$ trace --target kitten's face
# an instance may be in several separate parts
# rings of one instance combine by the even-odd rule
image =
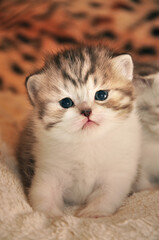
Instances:
[[[139,111],[140,117],[144,124],[155,126],[159,121],[159,72],[157,72],[155,73],[145,77],[139,77],[135,82],[136,89],[137,93],[137,103]],[[158,132],[159,130],[159,125],[158,127]]]
[[[65,52],[53,57],[45,69],[40,74],[32,75],[27,83],[29,95],[34,105],[38,115],[47,131],[51,131],[51,129],[58,128],[69,133],[99,131],[97,130],[103,127],[110,130],[115,125],[129,116],[133,108],[133,99],[134,101],[133,88],[131,83],[132,73],[132,64],[130,56],[124,55],[111,59],[109,57],[103,49],[90,49],[84,48],[84,49],[68,51]]]

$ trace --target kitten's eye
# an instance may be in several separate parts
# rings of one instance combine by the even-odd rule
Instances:
[[[101,101],[105,101],[103,100],[107,99],[108,95],[108,91],[106,90],[100,90],[96,92],[95,96],[95,100]]]
[[[69,98],[65,98],[63,99],[59,102],[62,107],[65,108],[69,108],[73,106],[74,105],[73,101]]]

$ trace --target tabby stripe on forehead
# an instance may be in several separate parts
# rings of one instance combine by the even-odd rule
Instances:
[[[90,68],[87,72],[84,78],[84,79],[85,84],[88,80],[89,76],[95,72],[95,69],[97,57],[94,52],[93,52],[91,47],[88,47],[87,52],[89,55],[91,67]]]
[[[80,64],[81,62],[80,66],[79,79],[80,81],[82,78],[82,69],[84,65],[84,62],[85,60],[83,55],[81,51],[80,54]]]
[[[67,61],[69,59],[69,55],[67,51],[66,51],[65,52],[64,51],[62,55]]]
[[[54,58],[54,61],[58,68],[61,68],[60,56],[58,55],[57,54]]]
[[[87,72],[84,78],[84,79],[85,84],[88,80],[89,76],[93,74],[95,71],[95,65],[92,65],[91,67]]]
[[[80,50],[80,54],[78,55],[80,55],[80,59],[81,63],[84,63],[85,59],[81,51]]]
[[[76,60],[76,56],[75,52],[71,51],[67,54],[69,55],[69,59],[70,59],[72,64],[74,64]]]
[[[77,83],[75,79],[72,78],[69,74],[64,71],[66,70],[62,70],[62,74],[64,78],[65,79],[69,80],[73,85],[77,87]]]
[[[89,55],[91,64],[96,64],[97,56],[96,55],[93,51],[92,47],[88,47],[87,51]]]
[[[62,57],[66,60],[68,60],[68,61],[71,65],[75,63],[76,59],[76,57],[75,53],[71,50],[70,51],[66,51],[62,53]]]

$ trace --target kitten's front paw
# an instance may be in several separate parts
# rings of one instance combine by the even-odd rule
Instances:
[[[103,211],[103,212],[99,210],[99,209],[94,206],[94,207],[89,205],[83,208],[78,209],[76,213],[75,214],[76,217],[91,218],[98,218],[107,216],[110,214],[108,214]]]

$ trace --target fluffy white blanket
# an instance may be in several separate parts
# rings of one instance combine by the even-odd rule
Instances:
[[[72,240],[96,240],[94,239],[103,240],[115,240],[113,239],[122,240],[159,240],[159,191],[145,191],[137,193],[126,199],[122,206],[117,213],[109,217],[94,219],[82,219],[74,217],[73,215],[75,208],[67,208],[64,216],[58,219],[49,219],[44,214],[34,211],[28,203],[24,194],[19,174],[18,174],[16,161],[12,149],[13,144],[5,143],[3,133],[0,142],[0,240],[41,240],[58,240],[58,239],[62,240],[67,239]],[[0,96],[0,100],[4,100],[4,96]],[[1,133],[4,128],[0,127]],[[2,109],[0,105],[0,116]],[[10,137],[14,138],[14,134]]]

